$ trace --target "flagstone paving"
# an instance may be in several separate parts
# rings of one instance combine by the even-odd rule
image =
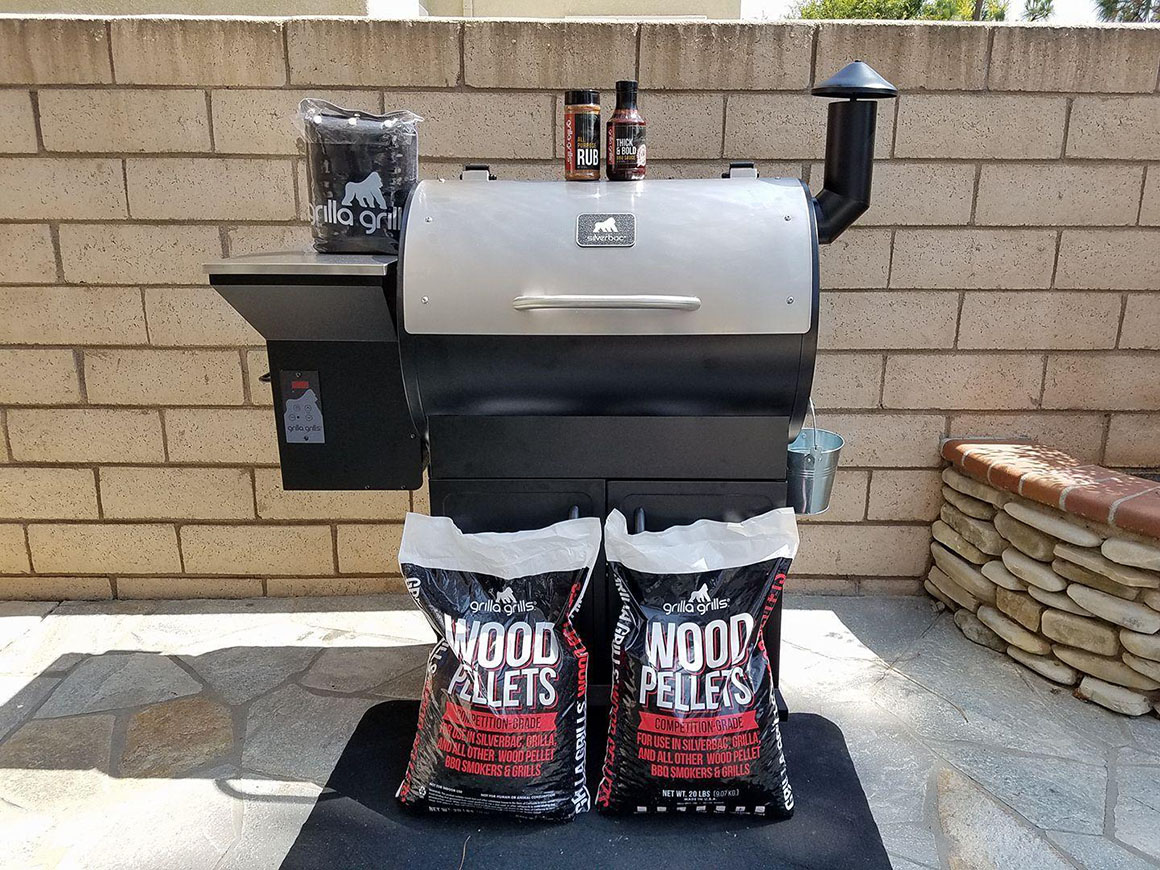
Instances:
[[[404,595],[361,598],[227,601],[0,604],[0,868],[275,868],[287,852],[355,726],[368,708],[386,698],[418,697],[432,635]],[[1160,867],[1160,718],[1127,719],[1083,703],[994,652],[971,643],[926,599],[791,596],[785,613],[782,684],[791,709],[821,713],[841,725],[895,868],[1090,868],[1102,870]]]

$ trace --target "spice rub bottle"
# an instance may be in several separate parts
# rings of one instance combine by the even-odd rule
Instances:
[[[637,81],[624,80],[616,82],[617,102],[615,111],[607,125],[606,167],[608,180],[625,181],[643,179],[646,173],[646,150],[645,141],[646,123],[637,106]]]
[[[571,181],[600,180],[600,139],[601,135],[599,94],[596,90],[583,89],[565,91],[564,121],[565,179]]]

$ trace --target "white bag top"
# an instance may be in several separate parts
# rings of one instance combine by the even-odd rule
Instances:
[[[572,571],[586,568],[590,571],[599,553],[601,536],[600,520],[593,517],[566,520],[541,529],[508,533],[487,533],[465,534],[458,529],[450,518],[407,513],[399,553],[400,565],[408,563],[430,568],[486,574],[507,580],[554,571]]]
[[[796,555],[799,539],[795,516],[791,507],[773,510],[741,522],[725,522],[703,519],[689,525],[675,526],[660,532],[629,534],[625,517],[619,510],[612,510],[605,523],[605,549],[607,558],[633,570],[656,574],[670,573],[684,574],[740,567],[778,558],[792,559]]]

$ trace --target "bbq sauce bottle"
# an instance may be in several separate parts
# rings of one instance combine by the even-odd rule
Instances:
[[[646,173],[646,148],[645,141],[646,123],[637,106],[637,81],[624,80],[616,82],[617,100],[616,109],[607,124],[606,166],[608,179],[615,181],[625,181],[643,179]]]

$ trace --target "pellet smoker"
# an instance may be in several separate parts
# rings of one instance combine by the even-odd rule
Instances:
[[[427,470],[431,508],[469,532],[537,528],[574,515],[603,517],[615,507],[650,531],[705,518],[739,520],[786,504],[786,447],[802,427],[812,385],[818,329],[818,246],[835,240],[869,205],[877,100],[897,96],[894,87],[857,61],[812,91],[838,100],[829,105],[824,187],[815,199],[799,179],[760,178],[752,163],[733,163],[720,179],[623,182],[523,182],[496,180],[486,167],[468,167],[457,181],[423,181],[413,190],[403,215],[399,257],[286,253],[239,257],[208,265],[211,283],[267,339],[285,489],[416,489]],[[618,600],[599,563],[577,625],[592,651],[590,683],[608,685],[610,636]],[[780,612],[774,613],[767,640],[776,680]]]

